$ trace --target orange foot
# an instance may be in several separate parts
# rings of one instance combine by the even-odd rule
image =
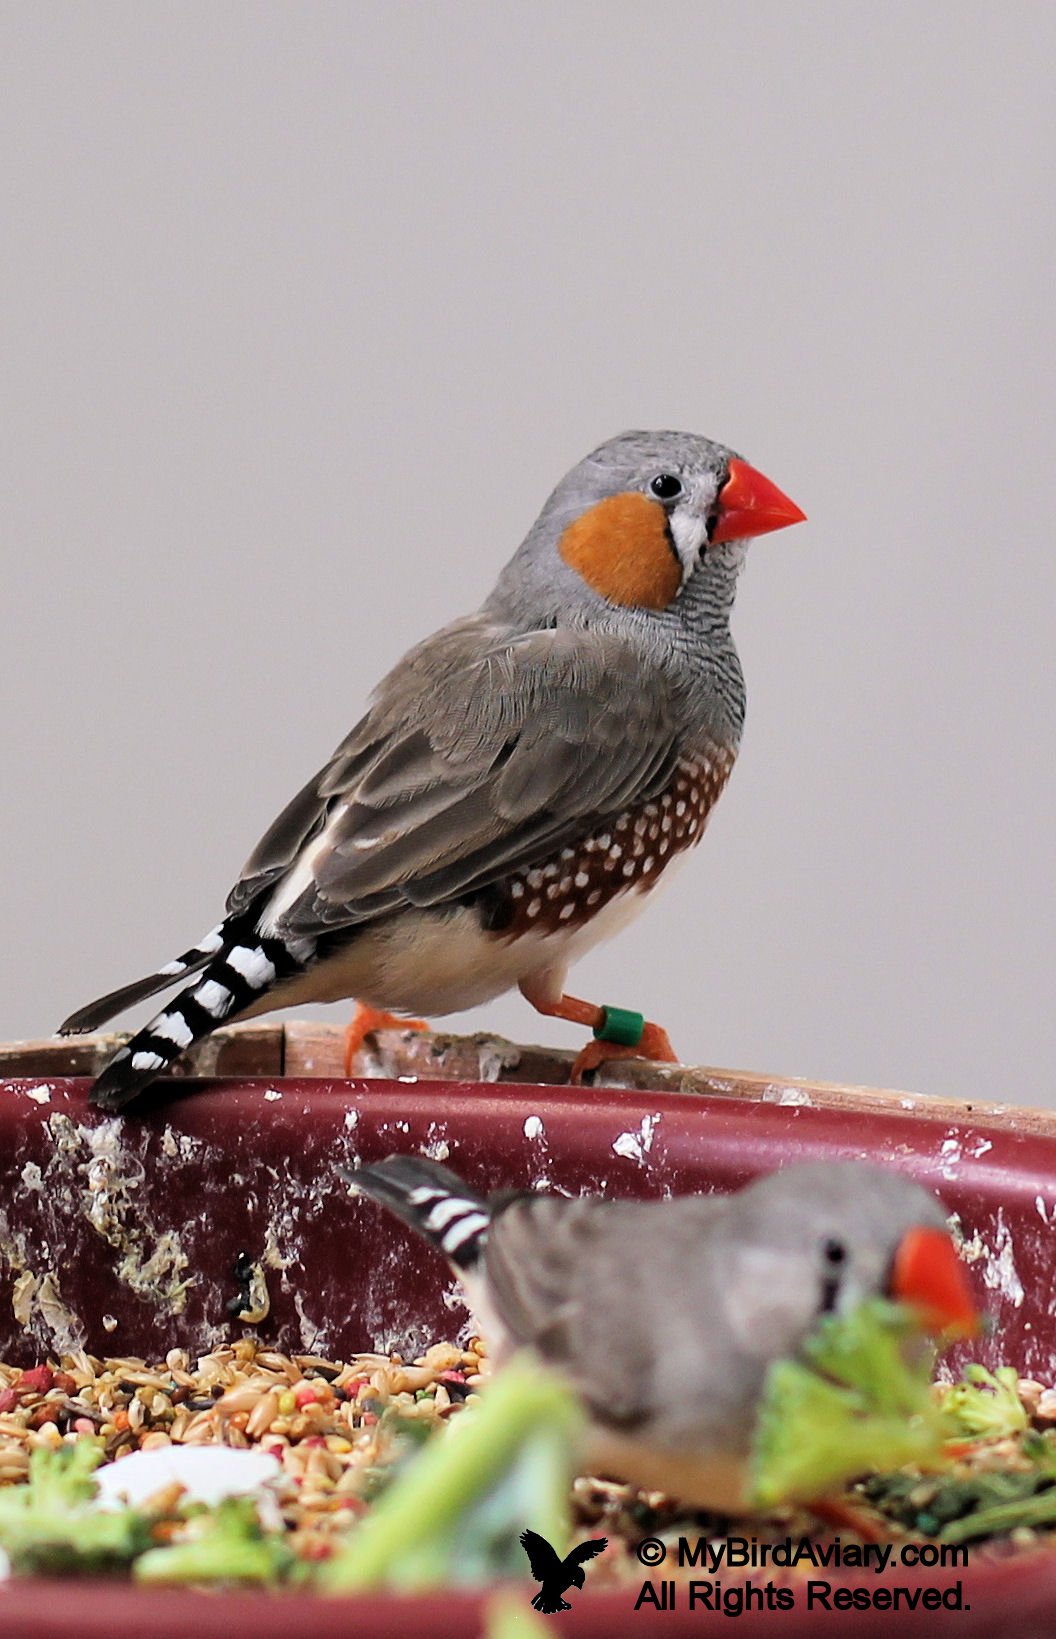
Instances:
[[[367,1037],[382,1029],[429,1031],[431,1027],[428,1021],[411,1018],[402,1018],[388,1012],[375,1009],[364,1003],[357,1003],[355,1014],[345,1030],[344,1045],[344,1068],[346,1077],[350,1077],[355,1059]]]
[[[596,1038],[585,1046],[574,1061],[570,1079],[572,1085],[580,1084],[582,1076],[609,1060],[632,1058],[675,1063],[679,1061],[666,1032],[653,1022],[642,1021],[641,1035],[634,1045],[623,1045]],[[542,982],[522,979],[519,989],[526,1000],[544,1016],[560,1018],[597,1029],[617,1010],[609,1009],[563,994],[555,999]]]
[[[675,1063],[680,1062],[666,1032],[660,1026],[647,1021],[644,1026],[640,1042],[632,1047],[595,1039],[586,1044],[574,1060],[569,1084],[580,1085],[584,1074],[594,1071],[605,1062],[626,1058]]]

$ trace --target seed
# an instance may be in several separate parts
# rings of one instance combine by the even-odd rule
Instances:
[[[249,1415],[245,1430],[246,1434],[252,1439],[257,1438],[270,1428],[277,1414],[279,1405],[279,1396],[273,1389],[262,1396]]]

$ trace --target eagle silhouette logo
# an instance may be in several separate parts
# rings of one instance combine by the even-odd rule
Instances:
[[[544,1537],[527,1528],[521,1534],[519,1539],[527,1554],[532,1574],[541,1584],[539,1592],[532,1600],[532,1606],[541,1613],[554,1613],[572,1608],[561,1595],[572,1587],[582,1588],[584,1584],[583,1563],[601,1553],[607,1545],[607,1538],[595,1539],[579,1544],[562,1560]]]

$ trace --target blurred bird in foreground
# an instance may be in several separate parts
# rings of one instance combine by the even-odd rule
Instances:
[[[870,1299],[888,1297],[909,1309],[920,1335],[974,1330],[976,1309],[938,1198],[896,1172],[860,1163],[805,1163],[770,1175],[727,1197],[690,1196],[644,1203],[530,1193],[485,1198],[440,1164],[408,1154],[340,1174],[356,1190],[386,1205],[449,1260],[499,1369],[524,1348],[558,1369],[579,1394],[590,1419],[584,1471],[616,1476],[691,1504],[735,1513],[751,1506],[749,1464],[764,1385],[771,1365],[796,1354],[826,1315],[848,1315]]]

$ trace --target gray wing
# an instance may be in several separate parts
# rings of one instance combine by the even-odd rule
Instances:
[[[580,837],[585,827],[660,792],[671,780],[678,757],[678,734],[671,696],[656,667],[645,675],[636,652],[614,636],[557,629],[514,635],[476,615],[447,628],[410,653],[382,685],[371,708],[321,772],[292,802],[258,845],[228,901],[229,911],[241,910],[288,873],[298,890],[274,921],[278,931],[296,937],[356,923],[402,905],[430,906],[472,892]]]
[[[603,1204],[593,1198],[571,1199],[546,1195],[514,1201],[492,1224],[485,1255],[488,1300],[516,1343],[532,1345],[542,1357],[565,1371],[588,1403],[601,1409],[607,1421],[617,1423],[638,1421],[648,1403],[652,1350],[646,1327],[637,1325],[636,1305],[626,1302],[628,1276],[624,1255],[633,1246],[640,1207],[632,1203]]]
[[[658,1367],[685,1329],[679,1305],[685,1298],[694,1314],[691,1358],[678,1357],[683,1370],[699,1359],[716,1316],[716,1304],[698,1304],[702,1272],[706,1278],[714,1260],[703,1255],[713,1228],[725,1214],[722,1198],[685,1197],[663,1204],[538,1195],[516,1199],[495,1217],[485,1251],[488,1304],[517,1344],[528,1344],[566,1373],[600,1420],[609,1425],[628,1428],[647,1422],[655,1412],[660,1391]]]

